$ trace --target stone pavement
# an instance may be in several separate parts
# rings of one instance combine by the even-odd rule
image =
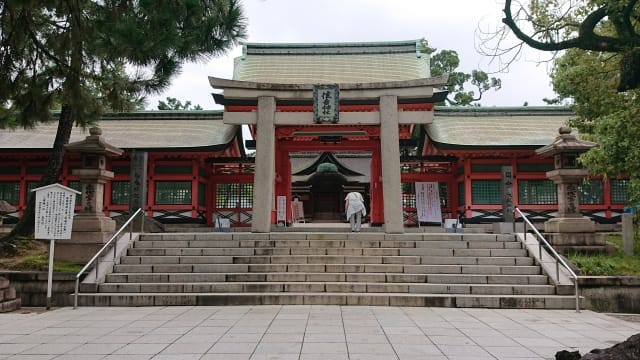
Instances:
[[[583,354],[594,348],[608,347],[640,331],[640,324],[589,311],[579,313],[569,310],[529,310],[328,306],[303,305],[297,306],[160,307],[112,308],[87,307],[76,309],[64,308],[42,313],[16,313],[0,314],[0,359],[121,359],[187,359],[257,359],[461,359],[551,359],[558,350],[579,349]]]

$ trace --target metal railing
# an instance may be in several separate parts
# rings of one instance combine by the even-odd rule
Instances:
[[[76,275],[75,283],[74,304],[74,309],[76,309],[78,305],[79,284],[80,278],[90,267],[91,265],[95,263],[95,280],[98,281],[99,272],[100,256],[113,244],[113,260],[115,264],[117,253],[117,241],[124,229],[128,227],[129,235],[129,241],[132,241],[133,231],[133,220],[139,215],[141,215],[141,220],[140,233],[144,233],[144,212],[142,208],[139,208],[115,233],[110,239],[87,263]]]
[[[538,239],[539,249],[539,258],[542,263],[542,250],[543,246],[546,247],[549,253],[556,261],[556,279],[558,283],[560,280],[560,265],[562,265],[573,279],[575,291],[576,312],[580,312],[579,301],[579,287],[578,283],[579,279],[578,275],[574,272],[564,259],[559,255],[551,245],[537,229],[520,209],[516,208],[515,209],[514,213],[518,214],[523,220],[524,228],[524,240],[526,243],[527,235],[527,224],[531,228]]]

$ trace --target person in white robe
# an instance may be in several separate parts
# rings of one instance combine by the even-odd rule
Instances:
[[[366,216],[366,209],[364,204],[364,200],[362,196],[359,192],[349,192],[345,198],[345,206],[346,216],[350,223],[352,232],[360,232],[361,226],[362,217]]]

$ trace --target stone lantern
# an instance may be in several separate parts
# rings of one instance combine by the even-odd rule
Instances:
[[[74,218],[71,240],[65,241],[60,241],[57,247],[66,249],[56,252],[56,258],[67,261],[81,263],[88,261],[113,235],[115,231],[115,221],[104,215],[104,185],[114,177],[113,172],[106,170],[106,157],[114,157],[122,155],[123,150],[107,143],[103,138],[101,128],[94,127],[89,129],[90,135],[81,141],[65,145],[66,151],[80,153],[81,159],[81,168],[72,170],[72,174],[78,176],[82,187],[82,205],[81,209]]]
[[[600,251],[605,250],[605,238],[595,233],[595,223],[590,219],[581,215],[579,207],[579,185],[588,175],[588,171],[580,166],[578,158],[581,154],[599,145],[595,143],[577,139],[570,127],[561,127],[558,135],[553,143],[536,150],[537,154],[543,157],[554,157],[554,170],[547,172],[546,176],[557,184],[557,195],[558,209],[557,216],[545,223],[545,238],[558,250],[564,253],[568,250],[587,251]]]

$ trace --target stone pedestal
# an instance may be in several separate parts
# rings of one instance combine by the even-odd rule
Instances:
[[[110,218],[103,216],[97,216],[94,214],[78,214],[74,219],[71,239],[67,240],[60,240],[56,241],[56,249],[54,255],[55,259],[74,263],[85,264],[92,256],[96,254],[113,235],[116,229],[116,222]]]

